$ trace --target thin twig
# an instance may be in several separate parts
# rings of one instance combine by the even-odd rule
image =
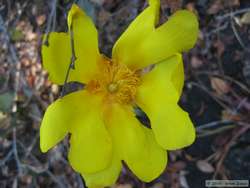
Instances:
[[[48,167],[44,169],[45,170],[39,172],[39,171],[36,170],[29,165],[25,164],[23,164],[23,167],[25,167],[29,169],[38,174],[42,173],[46,173],[49,177],[50,176],[53,181],[61,188],[65,188],[64,184],[54,175],[53,174],[48,168]],[[29,155],[24,157],[28,157],[29,156],[29,157],[37,163],[42,166],[41,162],[31,153],[29,153]],[[24,151],[25,152],[27,152],[27,150],[25,146],[22,142],[18,140],[19,141],[17,141],[19,145]]]
[[[13,154],[13,150],[10,150],[6,156],[5,155],[4,159],[0,160],[0,167],[4,165],[7,161],[9,161],[11,157]]]
[[[70,33],[70,40],[71,54],[71,59],[70,68],[75,69],[75,62],[77,58],[76,57],[74,43],[74,38],[73,27],[71,24]]]
[[[222,102],[215,96],[205,87],[204,86],[199,84],[195,82],[190,82],[186,85],[191,86],[195,86],[199,88],[205,92],[213,99],[215,100],[213,101],[216,101],[219,105],[225,109],[230,109],[232,112],[232,109],[228,106]]]
[[[207,130],[202,132],[197,135],[197,137],[202,137],[209,136],[223,132],[227,130],[229,130],[235,128],[236,125],[234,124],[230,124],[232,125],[229,125],[222,127],[217,128],[213,130]]]
[[[250,128],[250,123],[242,122],[243,121],[238,121],[237,124],[241,126],[244,126]]]
[[[21,20],[20,19],[25,11],[24,11],[27,7],[28,6],[30,1],[29,0],[25,0],[27,1],[21,3],[21,4],[17,2],[18,3],[14,3],[18,6],[16,8],[18,9],[17,14],[15,17],[15,19],[13,25],[17,25],[15,24],[17,23]],[[10,12],[13,12],[11,10],[13,9],[10,9]]]
[[[229,151],[229,150],[233,144],[241,135],[247,131],[250,127],[244,126],[242,127],[233,135],[231,139],[226,145],[223,151],[222,153],[221,151],[221,156],[219,162],[217,163],[215,172],[213,176],[213,178],[217,178],[216,177],[219,171],[220,170],[225,158],[226,158],[227,154]]]
[[[53,8],[54,8],[54,12],[52,24],[51,29],[51,31],[55,31],[57,18],[56,10],[57,0],[55,0]]]
[[[219,21],[224,21],[226,19],[230,18],[231,16],[235,16],[239,14],[246,13],[244,12],[249,12],[250,10],[250,8],[243,8],[245,9],[240,9],[230,13],[225,14],[221,16],[217,16],[215,19]]]
[[[196,127],[196,130],[198,134],[198,137],[210,136],[211,135],[216,134],[223,131],[231,129],[237,126],[237,125],[240,126],[249,127],[250,129],[250,124],[244,122],[238,121],[224,120],[220,120],[222,121],[216,121],[212,122]]]
[[[26,156],[27,158],[28,154],[29,156],[36,143],[39,137],[39,132],[37,133],[36,134],[32,141],[31,142],[30,146],[27,148],[27,152],[25,154],[25,158]]]
[[[17,150],[16,135],[16,129],[14,126],[13,131],[13,141],[12,146],[13,152],[17,167],[18,175],[22,174],[21,173],[21,166],[22,166],[20,161],[19,158]]]
[[[231,27],[235,36],[241,47],[245,50],[247,50],[247,49],[238,32],[235,26],[234,22],[234,18],[232,16],[230,21]]]
[[[242,99],[239,103],[235,109],[236,110],[232,112],[235,114],[239,113],[238,112],[244,105],[247,101],[249,99],[246,97]]]
[[[49,15],[49,19],[48,20],[46,29],[45,34],[45,39],[43,43],[44,45],[49,46],[49,34],[53,29],[54,31],[55,26],[56,12],[57,0],[53,0],[51,3],[51,11]]]
[[[18,92],[20,85],[20,67],[21,69],[20,64],[15,47],[14,46],[10,41],[10,38],[7,27],[6,28],[5,23],[1,15],[0,16],[0,29],[2,32],[4,36],[5,42],[8,48],[12,62],[12,67],[16,67],[14,68],[16,69],[11,71],[11,75],[13,76],[14,80],[14,86],[15,94],[15,98],[17,98]],[[12,108],[14,113],[16,110],[16,103],[14,103]]]
[[[213,128],[219,126],[227,124],[232,124],[233,122],[229,120],[222,120],[220,121],[216,121],[210,122],[206,124],[201,125],[197,127],[196,126],[196,131],[199,132],[204,130],[205,129]]]
[[[62,91],[60,97],[63,97],[65,95],[66,91],[66,85],[68,81],[69,74],[71,69],[75,69],[75,63],[76,59],[77,59],[75,54],[74,39],[73,27],[71,24],[71,27],[69,31],[70,33],[70,40],[71,54],[71,58],[70,63],[67,70],[66,75],[62,89]]]
[[[8,90],[8,85],[10,78],[10,71],[8,71],[10,70],[6,71],[5,76],[5,80],[3,85],[2,83],[2,87],[0,89],[0,94],[6,92],[7,88]]]
[[[250,89],[248,89],[248,87],[239,81],[234,79],[235,78],[229,77],[231,76],[221,75],[219,74],[206,71],[197,71],[196,73],[197,75],[201,75],[203,74],[217,77],[227,80],[231,82],[232,82],[237,85],[243,90],[249,94],[250,94]]]
[[[219,26],[212,30],[206,33],[205,32],[205,37],[209,37],[214,34],[226,29],[228,26],[228,22],[224,22],[226,23],[223,23],[223,25]]]

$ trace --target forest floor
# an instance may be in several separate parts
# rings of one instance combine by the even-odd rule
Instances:
[[[185,110],[189,112],[197,131],[197,139],[193,145],[182,150],[169,152],[169,161],[168,166],[162,175],[151,183],[143,183],[136,178],[128,170],[124,169],[115,187],[120,188],[144,187],[159,188],[169,187],[174,188],[198,188],[205,187],[205,180],[212,179],[235,179],[250,180],[250,174],[250,44],[250,0],[199,0],[195,1],[183,0],[161,0],[161,24],[176,10],[184,8],[194,11],[198,15],[200,26],[200,32],[197,44],[190,52],[184,54],[185,74],[185,85],[180,104]],[[67,12],[74,1],[68,0],[0,0],[0,140],[0,188],[33,187],[83,187],[80,175],[73,171],[67,160],[67,137],[63,142],[46,154],[41,153],[39,146],[39,131],[40,123],[47,106],[58,98],[61,88],[49,82],[47,72],[43,70],[40,53],[43,34],[47,31],[66,31],[66,24]],[[128,25],[146,6],[146,2],[142,0],[84,0],[79,2],[93,19],[99,31],[99,40],[101,52],[110,55],[114,43]]]

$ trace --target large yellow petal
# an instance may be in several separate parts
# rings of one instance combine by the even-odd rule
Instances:
[[[191,120],[188,114],[188,113],[183,110],[176,104],[170,104],[162,102],[159,100],[155,102],[161,102],[162,105],[158,105],[158,107],[154,108],[150,108],[151,110],[150,112],[149,109],[147,113],[150,118],[152,126],[153,131],[155,135],[157,141],[164,149],[171,150],[181,149],[182,148],[190,145],[194,142],[195,138],[195,130]]]
[[[70,128],[71,124],[75,123],[75,120],[81,118],[77,115],[82,112],[80,111],[82,110],[79,106],[79,101],[81,101],[84,96],[81,92],[75,92],[77,93],[72,93],[62,98],[60,98],[50,105],[47,109],[45,113],[41,124],[40,131],[40,145],[42,152],[46,152],[64,138],[68,132]]]
[[[149,73],[145,75],[142,79],[142,84],[143,85],[139,86],[136,99],[138,104],[146,113],[150,119],[151,125],[157,141],[164,149],[172,150],[173,149],[178,149],[192,144],[195,138],[195,131],[192,123],[187,113],[180,108],[177,103],[180,95],[183,84],[184,78],[183,69],[179,70],[182,65],[181,59],[179,55],[173,57],[165,62],[156,65],[154,69]]]
[[[166,153],[156,142],[154,136],[151,131],[147,128],[143,127],[135,117],[133,112],[132,107],[126,106],[121,106],[117,105],[113,105],[105,119],[106,120],[109,131],[112,136],[114,145],[117,146],[119,152],[120,158],[124,160],[128,166],[136,176],[142,180],[147,182],[151,181],[160,175],[165,168],[167,162],[167,158]]]
[[[90,187],[101,187],[110,186],[114,184],[118,178],[122,167],[121,161],[118,157],[117,154],[113,153],[113,156],[111,164],[108,167],[101,171],[95,173],[89,174],[82,174],[82,176],[83,176],[87,186]]]
[[[70,143],[69,160],[73,168],[77,171],[83,173],[94,173],[104,169],[109,165],[112,158],[112,143],[111,138],[105,126],[103,121],[103,117],[101,109],[101,100],[98,96],[92,95],[86,92],[85,98],[78,102],[80,103],[78,108],[85,109],[80,112],[82,113],[77,113],[77,115],[81,120],[70,127],[71,134]]]
[[[71,52],[70,45],[70,39],[67,33],[61,33],[51,32],[49,35],[49,46],[43,45],[42,48],[42,56],[43,68],[48,71],[50,80],[57,84],[63,84],[70,61]],[[79,81],[80,77],[78,79],[77,75],[73,75],[75,76],[75,81]],[[73,77],[72,73],[71,72],[71,77]]]
[[[140,44],[144,41],[144,39],[148,37],[148,35],[154,31],[155,25],[157,23],[159,15],[159,8],[160,4],[159,0],[150,0],[149,3],[149,7],[146,8],[129,26],[126,30],[121,36],[115,44],[113,48],[112,54],[112,58],[116,61],[121,63],[126,64],[131,68],[136,67],[138,62],[136,62],[136,60],[132,59],[134,52],[138,52],[136,51],[138,50],[134,51],[138,46]]]
[[[142,83],[139,87],[137,94],[138,96],[143,95],[140,97],[152,96],[152,90],[156,97],[157,96],[163,96],[166,100],[171,101],[178,102],[180,96],[182,92],[182,90],[184,83],[184,70],[183,66],[182,55],[180,54],[175,54],[175,55],[160,63],[156,64],[154,68],[150,72],[143,75],[141,79],[141,83]]]
[[[100,57],[98,46],[98,36],[97,31],[93,23],[83,10],[81,10],[78,6],[74,4],[70,10],[68,16],[69,33],[58,33],[54,32],[50,33],[49,38],[49,46],[43,45],[42,48],[42,56],[44,68],[49,72],[49,77],[52,82],[59,84],[63,84],[65,79],[66,73],[71,61],[72,52],[70,44],[71,44],[70,35],[70,28],[72,28],[73,34],[75,52],[76,58],[75,65],[75,69],[71,69],[69,77],[69,81],[87,82],[93,75],[96,72],[97,64],[101,56]]]
[[[198,23],[197,18],[192,12],[185,10],[180,10],[173,14],[167,22],[157,28],[145,29],[144,25],[147,19],[142,20],[142,21],[137,23],[137,19],[132,23],[133,27],[138,29],[133,29],[133,36],[137,37],[136,41],[133,37],[123,37],[123,43],[119,44],[119,39],[113,51],[113,55],[116,59],[122,63],[126,64],[130,67],[135,68],[142,68],[155,63],[162,61],[176,53],[186,51],[192,48],[197,40],[198,34]],[[126,33],[122,35],[127,36]]]

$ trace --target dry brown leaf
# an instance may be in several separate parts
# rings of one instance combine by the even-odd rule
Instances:
[[[227,82],[219,78],[215,77],[211,77],[210,81],[211,83],[211,87],[215,90],[217,94],[222,95],[228,93],[230,91],[230,87]]]
[[[150,188],[164,188],[164,184],[160,182],[159,182],[155,184]]]
[[[223,2],[227,4],[226,5],[230,7],[235,6],[239,6],[240,4],[240,0],[226,0]]]
[[[221,40],[217,40],[214,44],[214,48],[215,46],[217,48],[218,56],[221,57],[225,50],[225,46],[223,42]]]
[[[204,160],[198,160],[196,163],[197,168],[201,171],[205,173],[210,173],[214,172],[214,168],[211,164]]]
[[[240,23],[243,24],[250,24],[250,12],[246,12],[245,15],[244,13],[240,20]]]
[[[59,92],[59,88],[58,85],[54,84],[52,84],[51,89],[52,93],[57,94]]]
[[[7,115],[0,111],[0,121],[1,121],[7,117]]]
[[[191,11],[195,11],[195,5],[192,1],[192,3],[187,3],[186,8]]]
[[[202,66],[203,65],[203,61],[199,58],[196,56],[192,56],[191,61],[191,66],[194,68],[198,68]]]
[[[186,165],[187,164],[183,161],[176,161],[178,162],[173,162],[175,163],[171,164],[171,169],[172,167],[175,171],[179,171],[185,169]]]
[[[225,120],[237,121],[241,121],[243,118],[240,114],[236,113],[232,113],[231,111],[227,110],[223,110],[222,113],[222,119]]]
[[[132,188],[132,185],[128,184],[117,184],[119,185],[115,185],[114,188]]]
[[[32,183],[32,176],[30,175],[24,175],[20,177],[22,183],[24,183],[28,184],[28,185]]]
[[[29,41],[36,40],[38,36],[36,35],[38,34],[32,31],[27,31],[26,34],[26,39]]]
[[[215,14],[219,12],[219,11],[223,9],[222,1],[215,1],[209,8],[207,12],[209,13],[207,14]]]
[[[45,15],[41,15],[37,17],[36,16],[36,21],[38,25],[39,26],[40,26],[44,24],[46,20],[46,16]]]

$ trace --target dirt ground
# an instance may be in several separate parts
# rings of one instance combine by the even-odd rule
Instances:
[[[161,23],[167,20],[170,15],[177,10],[184,8],[194,11],[199,18],[200,28],[199,38],[195,47],[191,51],[184,55],[185,73],[185,85],[180,104],[189,113],[196,127],[197,139],[193,145],[182,150],[169,152],[169,161],[168,166],[162,175],[151,183],[142,183],[125,167],[115,187],[120,188],[144,187],[159,188],[169,187],[174,188],[198,188],[205,187],[205,179],[231,180],[235,179],[250,180],[250,44],[250,0],[161,0]],[[42,35],[50,31],[66,31],[66,24],[67,12],[74,1],[71,0],[0,0],[0,157],[0,187],[24,188],[29,187],[84,187],[81,176],[72,170],[67,160],[68,138],[46,154],[41,153],[39,146],[39,131],[40,123],[47,106],[58,98],[62,87],[52,84],[48,79],[47,72],[43,70],[40,54]],[[75,1],[92,17],[98,29],[100,48],[103,54],[110,55],[113,44],[129,24],[147,5],[145,0],[81,0]],[[78,86],[72,86],[74,90]]]

